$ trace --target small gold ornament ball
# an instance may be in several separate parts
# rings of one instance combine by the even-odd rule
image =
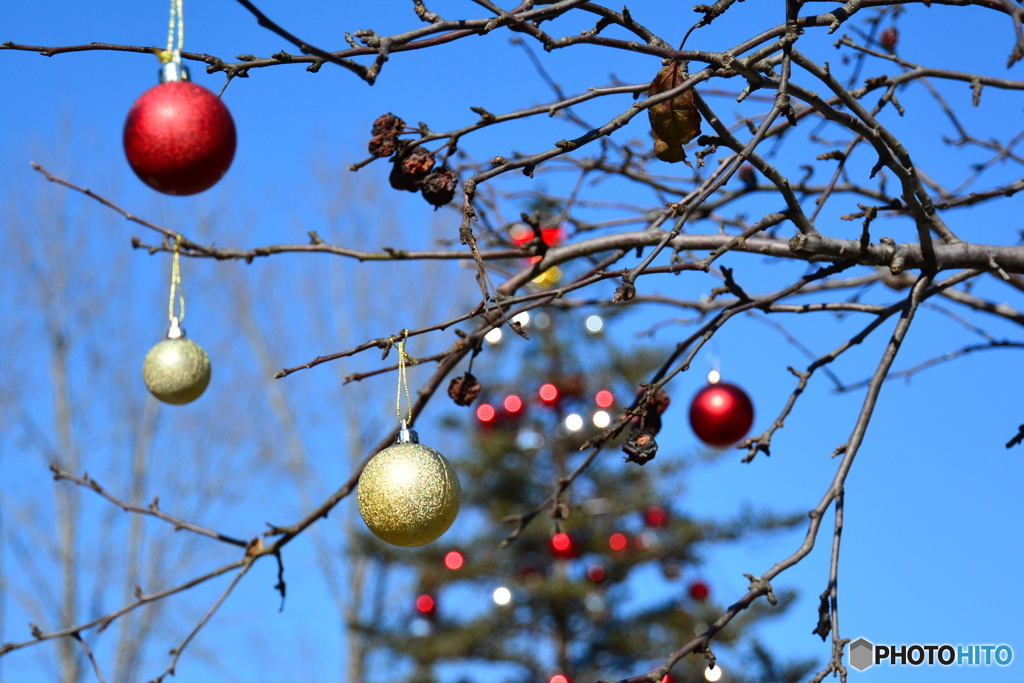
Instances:
[[[461,488],[457,474],[448,460],[436,450],[415,442],[413,435],[413,441],[397,443],[379,452],[366,466],[360,478],[357,493],[358,507],[363,520],[376,536],[393,545],[405,547],[421,546],[436,540],[452,525],[460,508]]]
[[[174,405],[181,405],[189,403],[200,397],[208,386],[211,376],[211,364],[206,352],[197,344],[183,335],[178,337],[165,339],[154,346],[146,355],[143,366],[144,381],[150,392],[160,401]]]

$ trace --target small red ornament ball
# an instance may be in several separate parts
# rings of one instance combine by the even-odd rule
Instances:
[[[898,41],[898,32],[896,28],[892,26],[890,26],[881,33],[879,41],[883,48],[890,52],[894,50]]]
[[[140,179],[155,190],[170,195],[193,195],[208,189],[218,182],[231,165],[236,147],[236,132],[233,120],[227,108],[216,95],[195,83],[184,81],[172,81],[153,87],[136,100],[128,114],[123,133],[123,144],[129,164]]]
[[[431,619],[435,618],[437,614],[437,609],[436,600],[431,594],[421,594],[416,598],[415,603],[416,610],[425,617]]]
[[[703,601],[708,598],[710,591],[708,585],[702,581],[696,580],[690,584],[688,591],[691,598],[697,601]]]
[[[561,559],[569,559],[575,557],[576,553],[576,543],[567,533],[558,533],[550,540],[550,550],[553,555]]]
[[[703,442],[713,447],[725,447],[734,444],[745,436],[753,424],[754,412],[752,403],[745,391],[735,385],[723,382],[708,385],[696,394],[691,403],[689,417],[692,429]]]
[[[662,528],[666,526],[668,522],[668,514],[665,509],[658,507],[649,507],[645,514],[645,521],[646,525],[652,528]]]

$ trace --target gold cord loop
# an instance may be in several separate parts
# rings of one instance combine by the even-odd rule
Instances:
[[[169,319],[173,324],[176,320],[180,325],[185,316],[185,301],[181,284],[180,269],[180,248],[183,237],[179,234],[175,241],[173,254],[169,306]],[[175,299],[176,289],[179,297],[179,315],[175,317]]]
[[[180,53],[183,48],[184,38],[183,5],[183,0],[171,0],[170,5],[170,16],[167,47],[166,54],[170,60],[176,63],[180,63]],[[175,49],[175,35],[177,38],[177,46]]]
[[[396,400],[396,412],[399,422],[407,426],[411,420],[412,405],[406,370],[407,363],[415,364],[416,361],[405,352],[405,345],[408,338],[408,329],[402,331],[402,339],[398,342],[397,347],[399,356],[398,363],[398,384]],[[404,389],[407,405],[406,417],[403,420],[401,408],[401,401],[403,390]]]

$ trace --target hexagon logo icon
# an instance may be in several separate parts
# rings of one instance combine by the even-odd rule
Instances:
[[[870,667],[874,664],[874,647],[872,643],[863,638],[860,638],[850,644],[848,658],[850,665],[859,671],[863,671]]]

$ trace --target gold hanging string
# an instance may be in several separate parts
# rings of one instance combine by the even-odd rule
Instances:
[[[185,301],[181,284],[180,269],[180,248],[182,241],[182,237],[179,233],[175,241],[172,263],[172,268],[170,292],[169,307],[169,318],[172,324],[176,321],[180,324],[183,320],[185,316]],[[176,289],[179,296],[179,306],[180,314],[177,316],[174,315]]]
[[[183,0],[171,0],[170,5],[170,16],[167,49],[166,54],[171,61],[180,62],[180,53],[183,48],[184,36],[183,7]],[[175,49],[175,35],[177,35],[177,46]]]
[[[411,414],[412,406],[406,370],[407,363],[416,364],[415,360],[405,352],[405,345],[408,338],[408,330],[402,330],[403,338],[398,342],[397,347],[399,356],[398,363],[398,384],[396,400],[396,412],[399,422],[407,426],[411,419]],[[403,420],[401,408],[401,401],[403,390],[404,389],[407,405],[406,417]]]

